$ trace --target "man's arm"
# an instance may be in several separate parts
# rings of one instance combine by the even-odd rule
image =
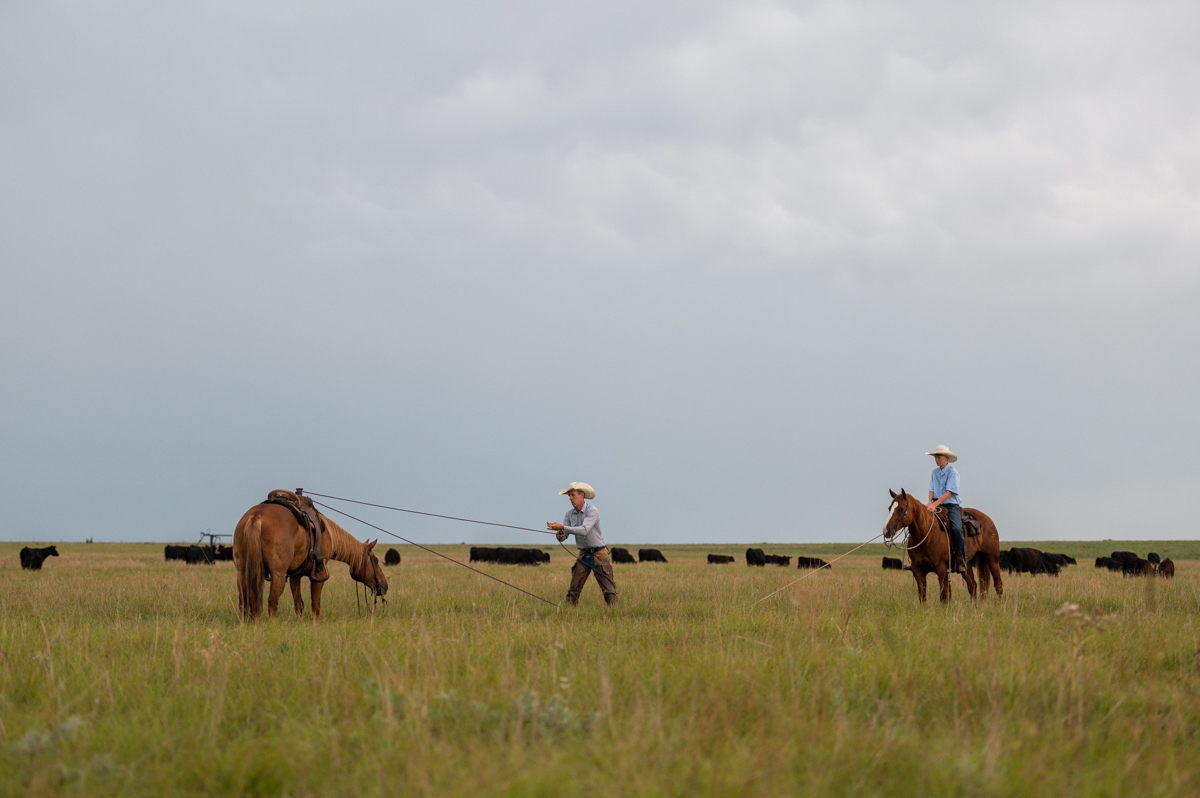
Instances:
[[[585,516],[581,526],[563,526],[563,531],[569,534],[573,534],[579,536],[589,534],[598,521],[598,512],[593,506]]]
[[[940,505],[953,495],[951,491],[948,490],[934,502],[934,495],[931,490],[929,494],[929,500],[927,507],[931,512],[935,512]]]

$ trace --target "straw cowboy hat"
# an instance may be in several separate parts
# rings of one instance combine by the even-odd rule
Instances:
[[[564,495],[573,490],[577,490],[581,491],[587,500],[591,500],[595,498],[596,494],[595,490],[589,484],[582,482],[573,482],[566,488],[559,491],[559,495]]]
[[[957,455],[950,450],[946,445],[938,445],[933,452],[928,452],[925,454],[934,456],[943,455],[948,458],[949,463],[953,463],[957,461]]]

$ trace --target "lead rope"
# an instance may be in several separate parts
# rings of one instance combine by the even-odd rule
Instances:
[[[832,564],[874,541],[885,534],[882,531],[880,534],[859,545],[842,555],[832,560],[828,563],[789,583],[756,601],[753,606],[775,595],[785,589],[827,568],[831,568]]]
[[[320,502],[314,501],[314,503],[341,515],[356,521],[444,559],[509,587],[557,608],[559,605],[531,592],[463,563],[376,525]],[[310,496],[322,494],[306,493]],[[353,502],[361,504],[368,504],[363,502]],[[369,505],[373,506],[384,507],[381,505]],[[493,524],[499,526],[506,526],[508,525]],[[432,514],[420,513],[427,516]]]

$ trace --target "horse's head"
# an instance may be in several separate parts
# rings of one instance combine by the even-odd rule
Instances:
[[[388,589],[388,583],[377,558],[372,551],[377,543],[377,539],[373,541],[367,541],[362,544],[361,554],[351,572],[352,578],[364,584],[372,591],[375,596],[384,596]]]
[[[891,512],[883,530],[883,537],[890,542],[901,530],[913,524],[915,519],[913,504],[917,501],[902,488],[899,495],[889,489],[892,501],[889,507]]]

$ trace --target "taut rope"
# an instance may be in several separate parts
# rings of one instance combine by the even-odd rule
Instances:
[[[429,548],[361,519],[323,503],[314,501],[314,503],[339,514],[421,549],[482,575],[550,605],[556,607],[560,606],[548,600],[496,577],[465,564]],[[322,495],[305,491],[308,496],[320,496]],[[364,502],[356,502],[346,499],[341,500],[359,504],[369,504]],[[509,526],[500,524],[489,524],[497,526]],[[383,508],[383,505],[369,505]],[[419,513],[423,515],[434,515],[426,513]],[[401,510],[405,512],[416,512],[412,511]],[[437,516],[439,517],[450,518],[447,516]],[[457,520],[470,520],[468,519],[453,519]],[[388,509],[400,509],[398,508],[384,508]],[[477,523],[489,523],[487,522],[473,522]]]
[[[842,555],[832,560],[828,563],[789,583],[756,601],[753,606],[775,595],[785,589],[817,573],[824,568],[830,568],[832,564],[876,540],[884,534],[884,532],[859,545]]]

